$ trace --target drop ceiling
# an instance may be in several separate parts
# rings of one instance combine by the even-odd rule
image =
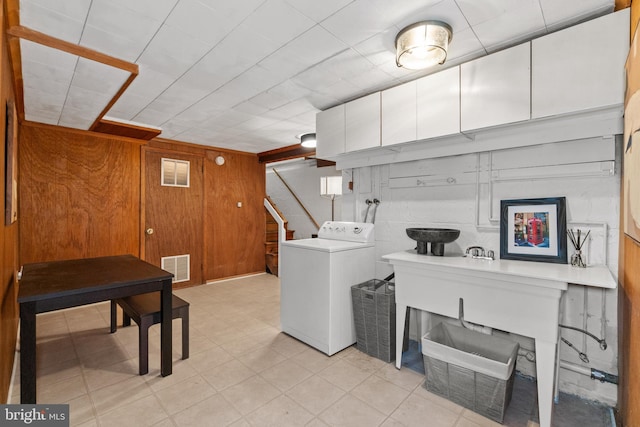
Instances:
[[[105,114],[107,119],[128,121],[162,129],[161,137],[209,146],[257,153],[297,144],[296,135],[315,130],[315,113],[330,107],[502,49],[615,10],[613,0],[191,0],[20,0],[20,26],[138,65],[138,75]],[[88,130],[131,75],[127,71],[20,38],[25,120]],[[395,67],[394,38],[405,25],[430,18],[445,21],[453,28],[453,37],[445,66],[416,73]]]

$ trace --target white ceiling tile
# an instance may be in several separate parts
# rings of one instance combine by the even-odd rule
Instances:
[[[365,40],[353,47],[353,49],[374,65],[378,65],[390,62],[395,63],[395,50],[394,43],[397,32],[397,28],[394,26]]]
[[[183,75],[180,79],[188,82],[192,85],[197,86],[208,92],[214,91],[244,72],[254,64],[249,61],[242,62],[226,56],[222,56],[215,52],[210,52]]]
[[[286,0],[289,4],[308,17],[316,22],[320,22],[338,11],[353,1],[354,0],[325,0],[321,1],[315,0]]]
[[[20,0],[20,10],[23,11],[25,7],[28,7],[27,3],[39,6],[40,7],[51,10],[54,12],[68,17],[75,21],[83,22],[85,21],[91,4],[91,0],[59,0],[55,1],[47,0]]]
[[[139,73],[133,81],[125,93],[125,94],[132,93],[139,96],[145,96],[151,99],[153,99],[158,96],[172,84],[174,80],[169,76],[154,69],[143,65],[139,66]]]
[[[560,25],[565,26],[582,21],[588,17],[599,16],[603,14],[613,12],[615,4],[612,0],[565,0],[561,1],[551,0],[540,0],[540,3],[548,30],[552,31]]]
[[[108,114],[115,117],[126,120],[130,120],[146,107],[152,100],[145,96],[136,95],[126,90],[125,92],[116,102],[109,111]]]
[[[473,25],[474,31],[481,43],[488,51],[497,47],[503,47],[507,45],[509,41],[514,44],[527,36],[527,34],[535,34],[536,36],[546,31],[546,29],[541,9],[537,0],[518,0],[519,7],[511,8],[502,10],[491,18]]]
[[[283,77],[287,77],[293,76],[306,69],[348,48],[345,44],[323,28],[316,25],[260,62],[259,65],[269,70],[278,71]]]
[[[112,98],[109,94],[73,86],[71,86],[63,110],[68,107],[85,111],[88,116],[92,115],[95,120],[97,115]]]
[[[133,39],[127,38],[119,34],[110,33],[87,24],[83,33],[81,41],[81,45],[99,52],[130,62],[135,62],[143,51],[148,42],[147,40]]]
[[[338,38],[350,46],[354,46],[380,32],[384,31],[393,24],[393,20],[384,16],[366,0],[356,0],[325,20],[320,24],[326,29]]]
[[[29,61],[39,63],[55,69],[64,70],[72,72],[75,68],[77,63],[78,57],[69,53],[25,40],[21,38],[20,43],[21,54],[23,61]]]
[[[21,3],[20,16],[21,24],[26,26],[31,29],[44,33],[52,37],[58,38],[73,43],[78,43],[81,36],[84,24],[84,20],[77,20],[53,10],[42,7],[34,3]]]
[[[79,58],[75,73],[72,81],[72,85],[78,87],[103,93],[107,96],[113,97],[131,75],[132,74],[127,71],[83,58]]]
[[[163,124],[169,120],[174,115],[170,112],[162,111],[157,111],[150,108],[146,108],[132,119],[139,122],[140,122],[149,124],[155,126],[163,127]]]
[[[250,100],[241,103],[235,106],[234,108],[239,111],[252,115],[261,115],[267,112],[270,109],[254,103]]]
[[[218,44],[211,52],[222,60],[232,65],[239,65],[246,68],[255,64],[280,48],[282,44],[273,41],[254,31],[249,26],[239,26],[229,33],[227,37]]]
[[[470,28],[468,28],[457,32],[452,38],[448,51],[446,61],[448,62],[458,58],[467,57],[470,55],[477,55],[485,53],[484,47],[480,42],[474,31]]]
[[[315,25],[315,22],[308,18],[288,4],[281,0],[267,0],[254,12],[244,21],[239,26],[245,30],[262,36],[272,41],[279,47],[296,37]]]
[[[37,80],[44,81],[48,80],[60,84],[70,86],[73,76],[73,71],[56,68],[54,64],[46,64],[23,59],[23,79],[26,81],[34,76]]]
[[[163,25],[149,44],[138,60],[138,64],[143,64],[174,78],[178,78],[190,68],[210,50],[209,46],[203,42],[183,33],[175,28]]]
[[[164,24],[174,27],[187,34],[206,43],[212,47],[220,41],[228,32],[234,28],[235,24],[227,21],[226,17],[222,15],[213,9],[195,0],[180,0],[164,23]]]
[[[117,34],[128,39],[137,40],[141,42],[148,43],[158,30],[162,24],[162,20],[150,18],[147,14],[133,10],[123,5],[114,4],[111,0],[93,0],[92,5],[87,20],[87,24],[111,34]]]
[[[476,0],[455,0],[459,8],[465,16],[468,23],[472,26],[488,21],[493,20],[517,8],[524,6],[529,10],[530,7],[524,5],[531,2],[538,4],[538,0],[484,0],[480,2]]]
[[[178,0],[100,0],[101,1],[106,1],[111,5],[115,7],[123,7],[148,17],[155,20],[164,21],[168,15],[178,2]],[[94,0],[92,1],[95,2],[99,0]]]
[[[216,11],[218,15],[223,16],[229,26],[235,27],[258,8],[266,0],[253,0],[231,1],[209,0],[198,0],[199,2]]]

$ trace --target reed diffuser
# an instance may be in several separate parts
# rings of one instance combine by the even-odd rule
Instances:
[[[578,228],[575,233],[572,229],[568,229],[567,232],[568,237],[575,249],[574,253],[571,257],[571,265],[574,266],[585,268],[586,264],[583,258],[582,253],[582,249],[590,233],[590,230],[586,231],[588,232],[582,236],[582,231]]]

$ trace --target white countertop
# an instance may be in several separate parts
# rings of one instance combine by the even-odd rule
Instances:
[[[569,264],[563,264],[509,260],[490,260],[476,259],[455,255],[436,256],[432,255],[418,255],[415,250],[409,250],[383,255],[382,259],[388,261],[392,264],[403,263],[411,263],[424,266],[436,266],[462,269],[466,270],[501,274],[539,279],[557,281],[574,284],[604,288],[616,289],[617,285],[607,265],[595,265],[584,268],[574,267]]]

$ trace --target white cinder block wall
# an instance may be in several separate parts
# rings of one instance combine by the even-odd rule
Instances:
[[[293,191],[320,226],[326,221],[331,220],[331,200],[320,196],[320,181],[323,176],[340,176],[341,172],[333,166],[317,168],[315,160],[297,160],[273,165],[266,167],[266,184],[267,194],[286,218],[288,222],[288,229],[295,230],[294,239],[310,238],[319,231],[281,180],[273,171],[274,168]],[[335,220],[340,220],[342,202],[339,196],[335,201],[335,209],[334,216]]]
[[[530,147],[343,170],[343,182],[353,181],[355,190],[341,199],[343,220],[362,221],[367,206],[364,200],[376,198],[381,201],[376,214],[377,278],[383,278],[392,272],[392,267],[379,259],[383,254],[415,248],[415,244],[405,233],[406,227],[443,227],[461,229],[461,234],[455,243],[445,245],[445,253],[462,253],[469,245],[479,245],[495,251],[497,258],[500,252],[499,235],[500,199],[566,196],[568,227],[592,231],[586,248],[588,263],[606,263],[617,279],[620,198],[620,143],[610,137],[542,145]],[[589,356],[590,364],[582,363],[577,352],[563,343],[559,346],[562,360],[612,373],[617,375],[617,291],[571,286],[566,296],[563,323],[585,329],[599,337],[606,335],[607,349],[603,352],[596,341],[578,332],[562,329],[560,334]],[[615,405],[618,387],[560,368],[559,390]],[[523,356],[518,357],[517,369],[527,375],[535,376],[535,365]],[[521,343],[521,347],[535,353],[533,339],[513,336]],[[569,257],[573,251],[569,242]]]

